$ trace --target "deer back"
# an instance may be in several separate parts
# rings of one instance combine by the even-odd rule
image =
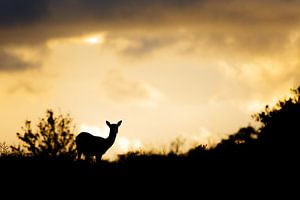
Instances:
[[[76,143],[78,150],[86,154],[94,155],[97,154],[104,154],[107,149],[108,149],[106,139],[105,139],[101,137],[94,136],[86,132],[81,132],[76,138]]]

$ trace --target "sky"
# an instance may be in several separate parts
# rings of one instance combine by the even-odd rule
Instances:
[[[263,110],[266,104],[272,104],[290,94],[290,89],[298,86],[300,82],[300,1],[292,0],[255,0],[249,1],[229,0],[225,1],[211,0],[151,0],[26,0],[0,0],[0,140],[12,144],[17,144],[16,132],[20,132],[25,120],[36,120],[44,116],[47,109],[52,108],[56,114],[70,114],[76,125],[77,133],[81,131],[89,131],[95,135],[106,137],[109,131],[104,122],[107,120],[113,123],[123,120],[116,143],[110,152],[123,153],[131,149],[148,148],[165,149],[178,137],[184,139],[188,146],[203,144],[213,145],[244,126],[255,124],[251,115]]]

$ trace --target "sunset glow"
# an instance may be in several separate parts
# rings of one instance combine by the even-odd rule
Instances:
[[[93,45],[100,44],[104,42],[104,36],[100,34],[96,35],[87,37],[84,38],[84,42],[86,42],[88,44]]]

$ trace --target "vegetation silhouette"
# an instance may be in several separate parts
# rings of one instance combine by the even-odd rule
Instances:
[[[300,114],[300,87],[297,88],[292,90],[293,96],[283,100],[280,100],[272,109],[267,105],[263,111],[253,115],[253,118],[258,122],[260,122],[260,126],[257,131],[256,129],[250,126],[242,128],[236,133],[232,135],[227,139],[222,140],[213,150],[219,153],[230,154],[231,156],[239,154],[243,154],[261,159],[260,162],[266,158],[279,161],[280,159],[287,158],[290,156],[294,156],[299,155],[299,138],[300,134],[299,130]]]
[[[266,150],[276,153],[277,157],[281,153],[292,155],[299,154],[299,145],[300,131],[299,133],[300,127],[300,87],[292,90],[294,95],[287,99],[279,101],[273,109],[268,106],[265,107],[265,110],[255,115],[254,116],[256,120],[262,123],[262,125],[259,130],[260,134],[259,140],[260,146]]]
[[[60,157],[69,158],[74,158],[75,154],[75,148],[74,131],[75,127],[72,123],[72,119],[68,116],[59,115],[55,118],[53,111],[50,109],[46,111],[46,117],[40,119],[37,126],[37,130],[33,131],[31,124],[31,121],[27,120],[22,128],[23,132],[21,133],[17,133],[17,137],[23,142],[17,146],[12,146],[12,153],[26,156],[44,158],[56,158]]]
[[[273,108],[266,106],[265,110],[252,116],[260,125],[257,129],[251,126],[242,127],[235,133],[224,139],[214,147],[209,148],[204,144],[200,144],[183,154],[179,151],[182,140],[172,143],[169,152],[161,153],[138,151],[120,155],[116,161],[103,161],[99,163],[93,164],[76,160],[73,130],[69,119],[62,116],[54,117],[53,111],[47,110],[47,117],[40,120],[37,131],[33,133],[30,122],[26,121],[23,134],[17,133],[18,138],[23,142],[25,146],[12,147],[11,152],[7,150],[6,144],[2,142],[0,162],[1,170],[11,177],[40,182],[47,180],[57,181],[64,185],[78,182],[81,186],[102,188],[106,186],[115,189],[119,187],[140,188],[151,182],[155,182],[155,188],[162,188],[166,185],[172,187],[174,192],[174,188],[187,186],[190,192],[192,186],[200,188],[204,186],[228,186],[228,181],[233,180],[236,187],[242,190],[249,190],[247,183],[255,184],[255,189],[264,188],[266,184],[270,186],[276,186],[290,183],[286,178],[298,174],[299,141],[300,101],[300,87],[293,90],[293,96],[278,102]],[[118,128],[122,123],[113,124],[107,123],[111,127],[112,140],[99,139],[99,143],[94,141],[95,138],[85,134],[78,136],[77,146],[79,154],[84,153],[89,156],[98,155],[98,159],[113,144]],[[80,148],[80,137],[86,137],[91,138]],[[96,146],[90,149],[86,149],[91,146]],[[281,177],[284,181],[278,181]]]
[[[108,138],[103,138],[98,136],[94,136],[89,133],[85,132],[81,132],[77,137],[76,135],[76,142],[78,157],[78,159],[80,159],[82,154],[84,154],[87,160],[89,157],[96,156],[96,161],[101,161],[102,155],[112,146],[115,141],[118,131],[119,126],[121,125],[122,121],[120,121],[116,124],[111,124],[110,122],[106,121],[107,126],[111,129],[110,130]]]

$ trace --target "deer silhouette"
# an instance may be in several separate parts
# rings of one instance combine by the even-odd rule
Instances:
[[[91,135],[90,133],[84,132],[79,133],[76,137],[76,144],[78,155],[78,159],[80,159],[83,153],[85,157],[85,159],[88,159],[94,156],[96,156],[96,161],[100,161],[104,153],[112,146],[115,141],[117,133],[118,133],[118,129],[122,122],[122,120],[116,124],[112,124],[108,121],[106,121],[107,126],[110,128],[109,137],[105,138],[100,137]]]

